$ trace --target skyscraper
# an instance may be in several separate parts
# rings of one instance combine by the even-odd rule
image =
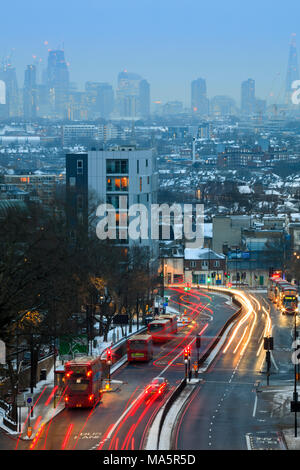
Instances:
[[[117,102],[117,111],[120,117],[129,118],[133,118],[147,116],[150,111],[150,87],[149,83],[136,73],[130,73],[125,70],[118,75]]]
[[[7,115],[11,117],[18,116],[20,114],[19,99],[19,93],[15,68],[9,63],[5,63],[0,66],[0,79],[5,83],[6,93],[6,99]]]
[[[145,117],[149,116],[150,112],[150,86],[147,80],[141,80],[139,86],[139,113],[141,117]]]
[[[249,79],[241,83],[241,110],[242,114],[244,114],[248,115],[253,114],[256,110],[255,86],[255,82],[253,79],[249,78]]]
[[[28,65],[25,71],[24,85],[23,94],[23,114],[25,119],[35,119],[37,112],[37,97],[36,74],[36,69],[35,65],[30,64],[32,65]]]
[[[94,119],[101,118],[108,119],[113,110],[114,104],[114,94],[113,89],[111,85],[107,83],[93,82],[86,82],[85,89],[87,97],[87,101],[88,111],[89,118]]]
[[[286,78],[286,87],[285,100],[286,104],[290,104],[292,103],[291,99],[291,95],[293,91],[292,86],[293,81],[298,80],[299,80],[299,74],[298,61],[296,43],[296,35],[297,34],[293,33],[291,39],[288,62]]]
[[[191,108],[193,113],[201,115],[208,115],[209,111],[209,101],[207,97],[206,80],[202,78],[198,78],[197,80],[192,81],[191,86]]]
[[[63,118],[67,115],[67,110],[69,87],[69,73],[63,50],[50,50],[48,58],[47,79],[47,83],[48,87],[50,104],[52,111],[53,115],[58,118]]]

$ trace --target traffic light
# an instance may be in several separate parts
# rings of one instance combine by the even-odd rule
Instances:
[[[186,347],[184,350],[184,360],[186,360],[187,362],[188,358],[188,350]]]
[[[186,292],[191,290],[190,284],[188,283],[186,283],[186,285],[184,289],[185,292],[186,290]]]
[[[110,364],[111,364],[112,360],[112,352],[110,348],[108,349],[107,350],[107,363]]]
[[[184,359],[186,362],[189,358],[190,360],[191,354],[191,350],[190,346],[186,346],[188,347],[185,347],[184,352]]]
[[[210,283],[211,282],[211,278],[209,275],[207,278],[207,283]]]

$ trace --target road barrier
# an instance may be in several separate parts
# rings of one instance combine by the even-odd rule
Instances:
[[[167,401],[160,420],[157,438],[157,450],[159,447],[159,443],[161,431],[166,417],[171,407],[185,387],[187,382],[185,377],[172,393],[168,400]]]

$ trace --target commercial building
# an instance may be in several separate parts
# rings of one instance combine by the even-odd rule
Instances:
[[[242,114],[244,114],[249,115],[254,113],[256,109],[255,87],[255,82],[253,79],[249,78],[249,79],[243,82],[242,81],[241,90],[241,110]]]
[[[49,97],[50,108],[54,117],[61,118],[65,118],[67,115],[67,111],[69,87],[69,73],[67,64],[65,59],[64,50],[50,50],[48,57],[47,78],[47,82]]]
[[[226,271],[226,256],[218,253],[208,248],[195,249],[193,248],[185,248],[184,253],[184,276],[185,282],[202,285],[205,284],[220,285],[225,281],[224,274]]]
[[[116,110],[119,117],[124,118],[129,118],[146,117],[150,111],[150,84],[138,74],[125,71],[118,74],[118,87],[116,93]]]
[[[202,78],[198,78],[197,80],[192,81],[191,86],[191,109],[193,113],[201,115],[208,115],[209,111],[209,101],[207,97],[206,80]]]
[[[37,94],[36,73],[36,69],[35,65],[30,64],[32,65],[28,65],[25,71],[24,85],[23,94],[23,114],[25,119],[31,120],[36,118],[37,114]]]

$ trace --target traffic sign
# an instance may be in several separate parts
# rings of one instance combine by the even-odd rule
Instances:
[[[22,407],[25,406],[25,399],[24,394],[18,394],[16,398],[16,404],[18,407]]]
[[[27,406],[32,406],[33,399],[31,395],[30,395],[28,396],[27,397],[26,402]]]

